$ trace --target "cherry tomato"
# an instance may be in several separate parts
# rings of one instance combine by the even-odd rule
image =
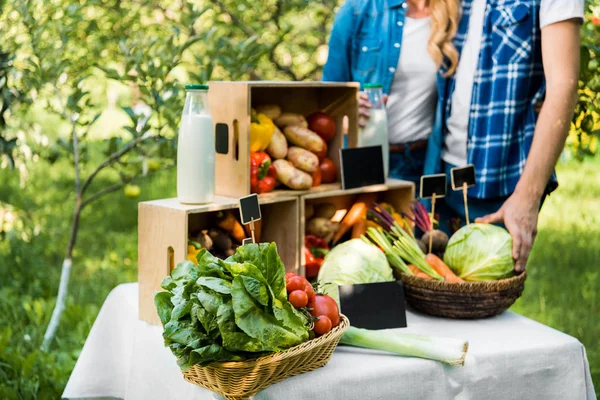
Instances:
[[[304,291],[307,293],[309,301],[313,301],[316,295],[316,294],[312,286],[308,281],[305,286]]]
[[[308,117],[309,129],[313,131],[323,138],[327,142],[331,141],[335,137],[336,133],[336,124],[334,118],[322,112],[315,112]]]
[[[332,183],[336,181],[337,177],[337,169],[335,165],[332,160],[328,158],[324,158],[321,162],[319,167],[321,171],[322,183]]]
[[[302,290],[295,290],[290,293],[289,298],[290,303],[296,308],[300,308],[305,307],[308,303],[308,296],[306,292]]]
[[[287,292],[290,293],[297,290],[302,291],[304,291],[305,285],[305,279],[299,276],[295,276],[290,278],[287,282],[286,287]]]
[[[323,335],[331,331],[332,327],[332,323],[331,319],[324,315],[322,315],[318,317],[318,318],[314,323],[314,327],[313,329],[315,333],[319,335]]]
[[[285,279],[287,284],[287,281],[291,278],[295,276],[297,276],[297,274],[293,272],[287,272],[285,275]]]
[[[333,328],[334,327],[338,326],[340,322],[340,318],[339,309],[336,302],[330,296],[326,295],[316,295],[315,299],[309,302],[308,308],[312,309],[310,312],[313,317],[326,316],[331,320]]]

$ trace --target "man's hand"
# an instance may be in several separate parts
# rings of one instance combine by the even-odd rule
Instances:
[[[360,127],[364,127],[370,117],[370,109],[373,107],[369,100],[368,95],[363,91],[359,93],[359,119],[358,123]],[[383,103],[386,104],[388,99],[388,95],[383,95]]]
[[[495,213],[476,219],[477,223],[503,223],[511,235],[513,240],[513,258],[515,261],[515,271],[520,272],[524,271],[530,253],[537,233],[537,227],[540,199],[533,196],[525,195],[516,192],[508,198],[500,209]]]

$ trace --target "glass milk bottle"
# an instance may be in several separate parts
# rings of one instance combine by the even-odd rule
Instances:
[[[208,106],[207,85],[193,85],[186,85],[186,98],[181,120],[179,131],[177,157],[177,195],[180,203],[189,204],[201,204],[213,202],[215,187],[215,143],[213,122]]]
[[[384,166],[384,175],[387,179],[389,167],[389,153],[388,130],[386,110],[383,101],[382,84],[365,84],[364,89],[372,106],[370,110],[370,118],[366,121],[366,125],[359,131],[358,144],[359,147],[364,147],[381,145],[382,149],[383,162]]]

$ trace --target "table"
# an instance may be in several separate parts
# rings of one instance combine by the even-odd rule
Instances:
[[[325,367],[312,372],[293,377],[270,387],[256,395],[254,399],[326,399],[330,400],[379,399],[596,399],[584,346],[577,339],[511,312],[506,312],[495,318],[474,321],[452,320],[430,317],[408,311],[407,315],[408,327],[402,330],[407,332],[469,339],[469,353],[464,367],[450,367],[437,362],[348,347],[338,347],[331,360]],[[176,400],[187,399],[202,400],[215,398],[211,392],[186,382],[176,364],[175,357],[163,345],[161,328],[138,320],[138,284],[120,284],[108,296],[94,324],[63,394],[65,399],[114,398],[131,400],[144,399]]]

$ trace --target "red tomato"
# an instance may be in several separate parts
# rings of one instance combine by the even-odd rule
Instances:
[[[318,157],[319,161],[321,161],[328,156],[328,148],[327,144],[323,139],[323,147],[321,151],[317,153],[315,153]]]
[[[322,295],[318,294],[320,295],[316,295],[315,299],[309,302],[308,308],[312,309],[310,312],[313,317],[326,316],[331,320],[333,327],[338,326],[340,322],[340,318],[339,309],[336,302],[330,296],[326,295]]]
[[[292,291],[289,295],[289,301],[296,309],[305,307],[308,303],[308,296],[306,292],[302,290],[294,290],[296,291]]]
[[[319,167],[321,171],[322,183],[332,183],[336,181],[337,177],[337,169],[335,165],[332,160],[328,158],[324,158],[321,162]]]
[[[297,276],[297,274],[293,272],[287,272],[285,275],[286,282],[291,278],[295,276]]]
[[[315,333],[319,335],[323,335],[331,331],[332,327],[332,323],[331,319],[324,315],[320,315],[314,324],[314,328],[313,329]]]
[[[289,279],[286,284],[286,289],[288,293],[290,293],[297,290],[304,291],[305,285],[305,281],[304,277],[296,276]]]
[[[592,24],[597,25],[595,26],[600,26],[600,18],[595,16],[592,16],[591,19]]]
[[[304,291],[307,293],[309,301],[313,301],[316,296],[316,294],[313,287],[312,286],[308,281],[305,286]]]
[[[315,112],[308,117],[309,129],[313,131],[323,138],[327,142],[331,141],[335,137],[336,133],[336,123],[334,118],[322,112]]]
[[[316,171],[312,173],[312,176],[313,182],[312,186],[315,187],[320,185],[322,180],[321,171],[319,167]]]

